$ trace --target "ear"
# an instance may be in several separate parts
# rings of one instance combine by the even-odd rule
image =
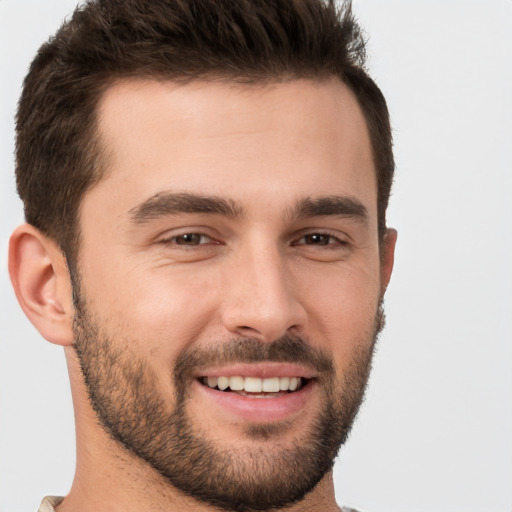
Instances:
[[[382,242],[381,249],[381,295],[384,295],[385,292],[390,280],[394,263],[394,256],[397,237],[397,231],[394,229],[387,229]]]
[[[17,298],[25,314],[44,338],[53,343],[64,346],[72,345],[73,341],[72,323],[73,315],[72,288],[66,261],[64,255],[55,242],[44,235],[34,227],[28,224],[23,224],[16,229],[10,238],[9,251],[9,271],[12,284]]]

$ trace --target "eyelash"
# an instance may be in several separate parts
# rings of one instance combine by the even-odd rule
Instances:
[[[331,233],[325,232],[313,232],[305,234],[295,242],[294,241],[293,245],[301,245],[323,247],[328,247],[335,248],[332,246],[346,246],[349,244],[337,236]],[[314,243],[308,244],[306,243],[302,244],[298,243],[309,238],[313,237],[318,237],[323,239],[327,238],[327,243]]]
[[[293,246],[301,245],[313,247],[328,247],[333,248],[339,246],[346,246],[349,244],[332,233],[318,232],[313,232],[305,234],[291,244]],[[213,244],[218,245],[219,243],[206,234],[198,232],[187,232],[160,240],[160,243],[166,245],[173,245],[183,247],[200,247],[198,246]],[[301,243],[302,239],[305,242],[309,238],[311,242],[313,237],[317,237],[321,240],[327,239],[327,243]],[[193,243],[192,239],[189,244],[185,239],[185,243],[180,243],[176,241],[187,237],[197,237],[196,240],[197,243]],[[205,238],[209,240],[205,243],[201,243],[201,239],[205,239]]]
[[[216,242],[209,236],[203,233],[197,232],[187,232],[180,234],[167,238],[163,239],[158,242],[165,245],[174,245],[182,247],[196,247],[210,243],[219,244]],[[178,243],[176,239],[182,239],[186,237],[193,237],[206,238],[210,241],[207,243]]]

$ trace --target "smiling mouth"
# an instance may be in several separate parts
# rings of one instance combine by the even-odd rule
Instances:
[[[279,377],[265,378],[234,376],[228,377],[221,376],[219,377],[203,377],[199,378],[199,382],[209,388],[225,392],[234,392],[241,395],[257,398],[261,397],[265,398],[282,396],[282,395],[299,391],[310,380],[300,377]]]

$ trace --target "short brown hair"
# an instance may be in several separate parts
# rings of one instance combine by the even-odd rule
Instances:
[[[249,84],[303,78],[322,79],[336,75],[349,86],[357,98],[366,119],[371,139],[377,176],[379,232],[382,236],[386,227],[385,217],[394,170],[389,114],[384,97],[365,69],[365,43],[351,10],[350,1],[337,9],[333,0],[90,0],[75,10],[71,18],[39,50],[26,77],[17,115],[16,169],[18,192],[24,203],[26,220],[55,240],[69,258],[75,259],[79,237],[78,210],[83,194],[101,178],[106,166],[102,159],[101,145],[97,133],[97,104],[104,90],[114,81],[124,78],[142,77],[182,81],[198,79],[227,79]]]

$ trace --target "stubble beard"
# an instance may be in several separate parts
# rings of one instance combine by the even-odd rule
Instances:
[[[106,334],[91,315],[75,289],[75,347],[91,404],[102,426],[111,437],[132,455],[147,463],[175,488],[201,502],[224,510],[240,512],[268,510],[287,506],[304,498],[332,468],[338,450],[346,440],[363,398],[370,370],[375,343],[383,324],[383,312],[380,304],[372,326],[357,346],[348,369],[341,378],[337,378],[332,357],[303,339],[287,336],[268,344],[251,338],[230,340],[211,350],[189,349],[180,354],[170,372],[174,382],[174,397],[164,396],[159,387],[157,375],[149,363],[132,349],[138,345],[132,340],[115,338]],[[321,409],[314,422],[302,432],[293,445],[280,443],[279,432],[286,426],[281,423],[253,424],[242,433],[252,441],[260,439],[261,448],[227,449],[210,440],[187,413],[190,379],[196,368],[210,363],[274,361],[309,364],[319,373],[318,386],[322,394]]]

